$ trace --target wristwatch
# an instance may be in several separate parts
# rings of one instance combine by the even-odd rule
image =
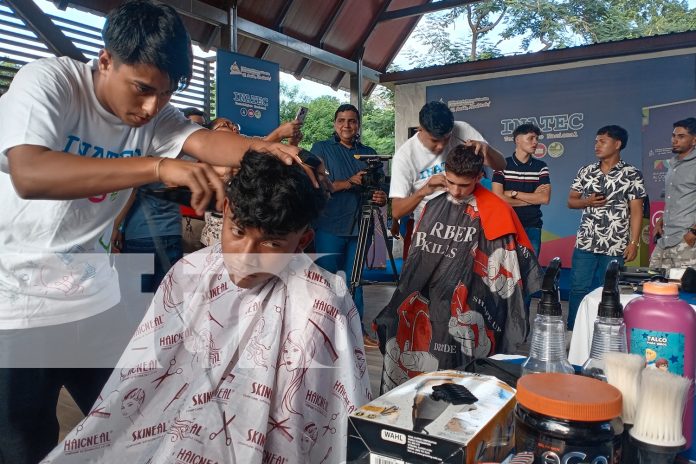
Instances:
[[[510,197],[511,195],[511,198],[515,199],[517,197],[518,193],[518,191],[512,191]]]

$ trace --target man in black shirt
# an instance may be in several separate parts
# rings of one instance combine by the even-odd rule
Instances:
[[[549,203],[551,194],[549,171],[546,163],[532,157],[538,145],[538,138],[541,133],[540,129],[532,124],[522,124],[513,131],[513,138],[515,145],[515,151],[512,156],[506,158],[506,166],[504,171],[495,171],[492,181],[492,191],[505,200],[513,207],[521,222],[537,256],[540,252],[541,240],[542,216],[540,205]]]

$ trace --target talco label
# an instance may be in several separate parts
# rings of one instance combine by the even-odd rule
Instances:
[[[680,333],[664,332],[633,328],[630,337],[631,341],[630,352],[644,356],[646,360],[646,368],[658,368],[679,375],[684,375],[684,360],[685,340],[684,335]]]

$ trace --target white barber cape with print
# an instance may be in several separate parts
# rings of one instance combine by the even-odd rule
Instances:
[[[89,415],[42,462],[51,464],[99,462],[136,464],[243,463],[335,463],[345,461],[348,414],[371,398],[359,317],[342,279],[316,266],[306,255],[294,255],[281,275],[251,289],[238,288],[229,278],[218,244],[187,256],[176,264],[160,286],[147,313]]]

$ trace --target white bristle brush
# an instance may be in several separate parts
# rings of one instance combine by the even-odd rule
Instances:
[[[636,409],[639,393],[641,379],[640,375],[645,366],[645,359],[641,355],[616,352],[607,352],[604,356],[604,370],[608,383],[616,388],[622,393],[623,405],[621,418],[625,424],[633,424],[635,419]]]
[[[641,376],[641,386],[634,424],[629,434],[635,439],[641,442],[662,447],[676,447],[684,445],[686,441],[682,429],[682,420],[688,392],[693,380],[656,369],[644,369]]]

